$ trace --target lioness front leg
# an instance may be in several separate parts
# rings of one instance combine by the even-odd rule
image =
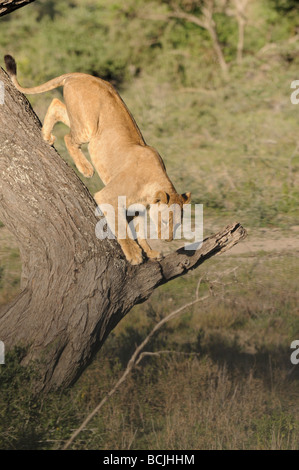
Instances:
[[[93,196],[94,198],[105,217],[108,225],[113,234],[115,235],[120,246],[128,262],[133,265],[141,264],[143,261],[142,251],[140,247],[129,235],[130,229],[126,218],[122,211],[119,212],[117,202],[118,198],[115,195],[113,184],[109,184]],[[121,231],[125,233],[123,234],[127,238],[119,238],[119,227],[122,227]]]
[[[143,214],[141,217],[140,215],[135,217],[135,223],[137,238],[139,244],[145,253],[148,258],[154,260],[159,260],[163,258],[163,255],[159,252],[151,248],[147,241],[146,233],[144,218],[147,215]]]

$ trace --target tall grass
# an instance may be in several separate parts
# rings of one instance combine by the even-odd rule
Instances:
[[[214,296],[187,311],[161,329],[148,346],[149,351],[174,351],[156,356],[146,357],[72,444],[74,449],[298,449],[298,373],[290,361],[290,343],[299,334],[297,278],[297,258],[291,255],[283,257],[264,255],[239,259],[227,256],[207,264],[199,291],[201,297],[209,291],[216,274],[222,273],[218,283],[213,283]],[[103,348],[75,386],[64,392],[52,392],[46,397],[35,397],[32,388],[34,374],[39,372],[25,369],[17,362],[23,351],[7,354],[6,365],[0,367],[0,415],[0,447],[11,449],[60,449],[73,432],[113,386],[123,372],[130,355],[158,320],[194,296],[199,274],[194,273],[178,279],[156,291],[146,303],[135,307],[110,335]]]

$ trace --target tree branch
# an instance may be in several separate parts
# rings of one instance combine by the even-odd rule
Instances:
[[[194,15],[186,13],[185,12],[176,10],[168,13],[162,14],[152,14],[144,16],[143,17],[143,18],[152,20],[163,21],[174,18],[177,19],[183,19],[197,25],[198,26],[204,29],[207,29],[207,24],[199,18]]]
[[[208,31],[209,32],[213,47],[218,59],[220,67],[225,78],[228,78],[228,66],[226,62],[222,51],[217,32],[215,22],[213,19],[214,0],[205,0],[204,5],[202,8],[202,18],[200,18],[195,15],[185,12],[178,7],[173,11],[163,14],[152,14],[144,16],[144,18],[152,20],[159,20],[166,21],[172,18],[178,19],[182,19],[194,24]]]
[[[246,11],[248,0],[234,0],[235,10],[235,14],[238,24],[238,33],[237,56],[237,61],[240,65],[241,63],[243,58],[244,38],[244,34],[246,22],[247,22]]]
[[[35,0],[0,0],[0,17],[8,14],[15,10],[27,5],[33,2]]]
[[[222,253],[228,250],[237,243],[246,237],[246,231],[239,223],[235,223],[229,226],[228,226],[216,234],[204,240],[201,248],[193,251],[187,251],[183,248],[182,248],[175,252],[170,254],[161,261],[160,263],[162,270],[164,283],[187,272],[188,270],[197,268],[201,264],[212,256]]]

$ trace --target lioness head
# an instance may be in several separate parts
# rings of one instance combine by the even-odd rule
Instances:
[[[176,230],[181,224],[183,212],[183,205],[189,203],[191,199],[191,193],[189,192],[182,194],[175,193],[169,194],[164,191],[160,190],[155,194],[150,211],[150,215],[155,224],[157,232],[158,238],[167,241],[172,241]]]

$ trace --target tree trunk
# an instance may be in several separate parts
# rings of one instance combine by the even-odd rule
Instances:
[[[139,266],[129,266],[116,240],[100,240],[96,238],[95,227],[98,220],[95,214],[96,203],[80,179],[55,150],[42,140],[40,129],[40,123],[26,98],[16,90],[5,72],[0,68],[0,76],[5,88],[5,102],[0,107],[0,219],[15,236],[19,245],[22,263],[21,292],[14,301],[0,312],[0,339],[5,343],[6,351],[17,345],[23,345],[27,352],[22,362],[26,364],[31,360],[38,360],[41,374],[40,389],[47,390],[58,387],[66,387],[74,382],[102,345],[109,333],[134,305],[147,299],[156,287],[196,267],[207,258],[231,246],[245,236],[245,231],[239,224],[235,224],[205,241],[201,249],[195,252],[179,251],[169,255],[160,262],[148,261]]]

